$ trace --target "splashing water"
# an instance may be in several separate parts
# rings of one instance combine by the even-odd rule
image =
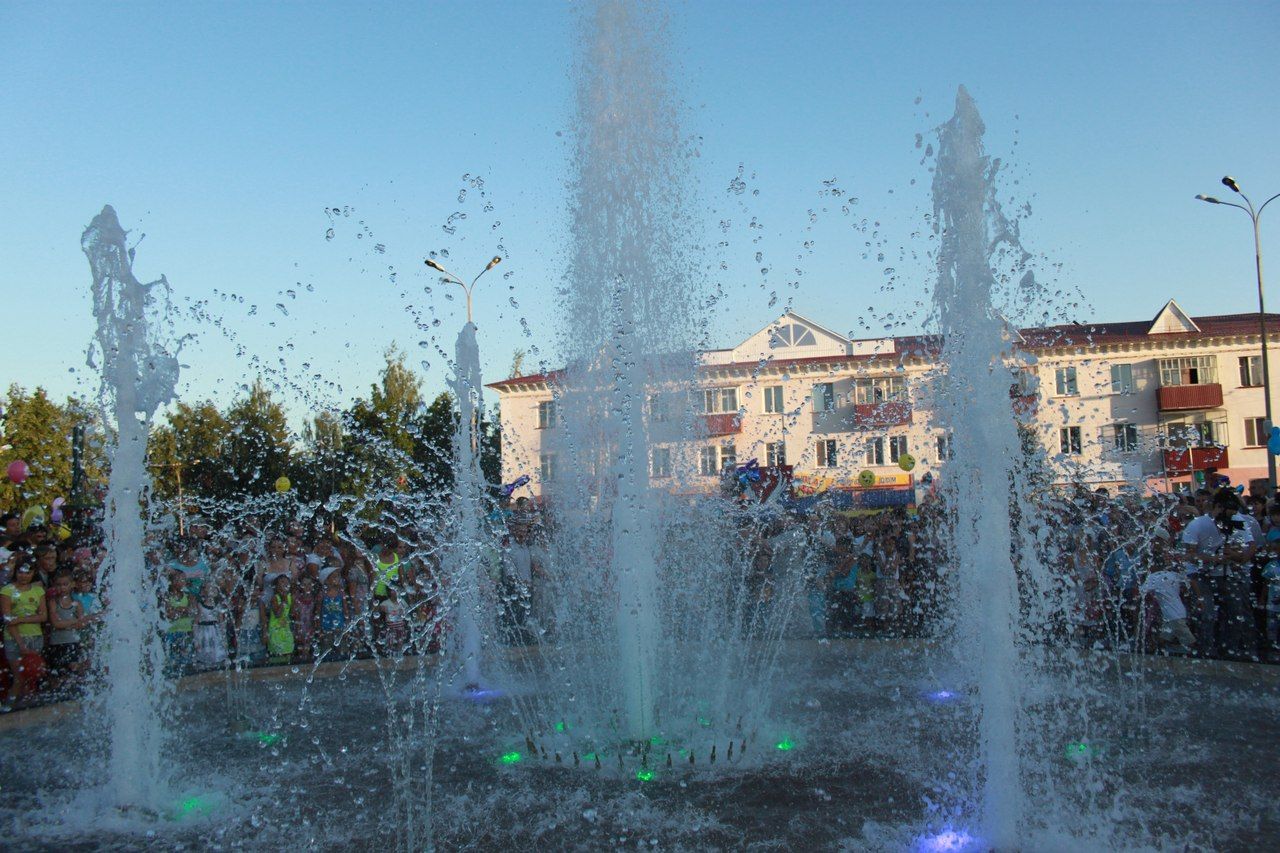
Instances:
[[[979,762],[982,776],[980,802],[983,836],[1001,850],[1015,846],[1026,808],[1019,734],[1025,729],[1024,698],[1037,674],[1022,651],[1025,639],[1018,609],[1018,580],[1013,561],[1015,542],[1009,509],[1011,492],[1018,493],[1020,444],[1008,394],[1014,377],[1006,363],[1011,354],[1011,336],[993,305],[992,255],[1003,242],[1017,239],[1004,223],[994,196],[994,169],[983,149],[984,124],[971,97],[960,87],[954,116],[942,127],[933,190],[936,227],[942,232],[935,295],[947,372],[941,383],[939,422],[953,435],[954,461],[948,464],[946,483],[953,512],[955,560],[958,578],[954,605],[959,656],[969,664],[969,681],[977,686]],[[1022,562],[1032,576],[1039,571],[1035,558],[1024,552]]]
[[[113,605],[107,609],[104,634],[106,686],[105,715],[110,740],[107,790],[117,806],[155,809],[160,805],[163,738],[161,707],[165,694],[155,594],[146,572],[140,500],[149,486],[145,460],[150,422],[158,407],[172,399],[178,374],[177,356],[161,338],[166,317],[157,315],[167,305],[168,283],[163,277],[146,285],[139,282],[132,272],[132,255],[114,209],[107,205],[83,233],[82,246],[91,268],[97,346],[102,360],[102,401],[105,410],[110,405],[116,428],[104,524],[108,552],[106,593]]]
[[[481,683],[482,634],[480,624],[482,603],[479,576],[482,570],[477,549],[483,539],[482,523],[483,479],[479,463],[479,415],[483,408],[480,358],[475,325],[468,321],[459,334],[456,345],[456,373],[454,391],[459,407],[458,427],[454,437],[455,477],[454,504],[459,535],[456,546],[448,554],[448,574],[458,586],[456,613],[458,628],[455,650],[462,666],[464,682],[468,689],[479,690]]]

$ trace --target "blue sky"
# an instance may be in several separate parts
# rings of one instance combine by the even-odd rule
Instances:
[[[575,16],[563,3],[133,3],[7,3],[0,7],[0,225],[6,330],[0,338],[0,379],[65,393],[94,387],[82,364],[93,327],[79,233],[104,203],[112,203],[136,240],[139,277],[167,275],[179,300],[178,328],[198,336],[185,352],[184,396],[228,398],[264,364],[285,367],[294,413],[366,393],[387,346],[397,342],[438,390],[462,309],[420,264],[427,251],[449,251],[448,264],[467,277],[500,248],[507,258],[477,289],[477,318],[487,377],[505,375],[514,348],[538,346],[537,360],[555,361],[555,290],[566,245],[564,184],[569,177]],[[861,334],[913,330],[930,286],[922,217],[929,209],[929,176],[916,143],[949,115],[957,84],[966,84],[985,116],[989,151],[1008,160],[1002,197],[1030,208],[1023,240],[1042,260],[1054,308],[1075,311],[1055,290],[1082,292],[1081,319],[1147,318],[1170,296],[1194,314],[1253,310],[1251,232],[1242,213],[1193,201],[1231,171],[1255,197],[1280,192],[1278,6],[1273,3],[696,3],[672,4],[671,52],[688,134],[699,139],[692,171],[705,220],[707,284],[731,293],[712,321],[712,339],[727,345],[767,322],[787,304],[836,330]],[[1280,271],[1280,208],[1264,219],[1264,241]],[[832,179],[858,202],[846,216],[823,188]],[[198,321],[189,305],[205,301],[217,324]],[[728,191],[741,163],[747,192]]]

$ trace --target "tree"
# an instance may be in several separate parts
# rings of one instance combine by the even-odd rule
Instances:
[[[281,405],[272,399],[271,391],[258,379],[246,397],[233,403],[226,415],[226,436],[223,443],[222,470],[228,478],[228,488],[231,495],[263,495],[273,490],[277,478],[288,475],[292,450],[292,441],[285,413]]]
[[[172,499],[177,496],[179,478],[185,495],[222,499],[234,493],[233,479],[224,458],[225,445],[230,429],[228,422],[211,400],[193,404],[177,402],[167,414],[166,424],[153,430],[149,442],[148,463],[157,497]]]
[[[3,413],[3,444],[10,447],[0,453],[0,466],[6,468],[10,462],[20,459],[28,463],[30,474],[21,486],[11,483],[6,476],[0,482],[0,511],[22,511],[32,506],[42,506],[48,509],[55,498],[71,498],[74,442],[79,436],[83,453],[81,461],[88,492],[103,481],[106,464],[103,447],[103,436],[98,422],[82,402],[69,397],[65,405],[54,403],[42,387],[29,393],[14,383],[9,387]]]

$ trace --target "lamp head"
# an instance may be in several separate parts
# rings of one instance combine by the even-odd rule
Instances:
[[[1234,177],[1228,175],[1221,178],[1221,183],[1236,193],[1240,193],[1241,191]]]
[[[1219,204],[1223,203],[1220,200],[1213,197],[1202,194],[1198,194],[1195,198],[1201,201],[1214,204]]]
[[[501,261],[501,256],[494,256],[488,264],[485,269],[487,271],[498,265]]]
[[[444,273],[445,271],[441,265],[432,258],[428,258],[424,260],[424,264],[433,269],[439,272]]]

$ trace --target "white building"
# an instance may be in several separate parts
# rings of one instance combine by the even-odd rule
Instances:
[[[1258,314],[1190,318],[1171,300],[1151,320],[1011,330],[1011,406],[1053,460],[1057,480],[1103,485],[1142,481],[1157,489],[1187,487],[1199,472],[1214,468],[1237,484],[1267,475]],[[732,348],[704,352],[692,401],[704,428],[697,437],[661,442],[661,429],[649,424],[654,443],[649,472],[655,485],[686,490],[714,490],[724,466],[756,458],[761,465],[790,464],[802,489],[857,489],[874,474],[878,486],[906,486],[944,476],[949,440],[930,415],[929,389],[939,367],[940,339],[916,336],[852,340],[791,311]],[[534,493],[542,494],[557,465],[549,430],[557,429],[554,398],[558,373],[512,377],[489,385],[500,394],[504,479],[530,474]],[[668,404],[655,392],[649,411],[650,422],[662,422]],[[1280,317],[1267,314],[1269,344],[1279,343]]]

